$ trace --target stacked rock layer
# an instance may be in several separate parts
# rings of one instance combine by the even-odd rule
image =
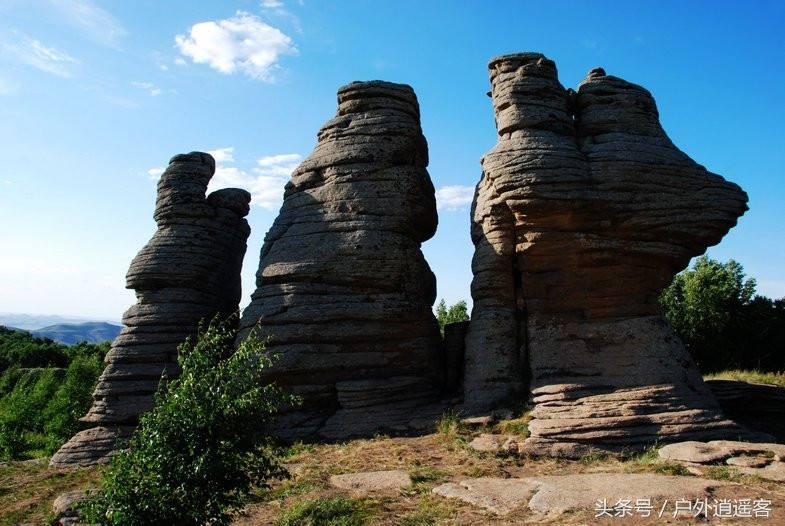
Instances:
[[[529,392],[535,407],[525,448],[529,453],[578,456],[597,449],[613,451],[638,448],[653,443],[689,439],[737,438],[744,430],[723,417],[685,349],[658,311],[657,295],[690,260],[721,239],[746,210],[747,196],[739,187],[704,169],[675,147],[661,128],[654,99],[647,90],[595,68],[575,92],[561,87],[554,63],[539,53],[524,53],[493,58],[489,66],[499,143],[482,159],[483,175],[477,187],[472,210],[472,237],[475,244],[472,290],[474,307],[467,337],[465,395],[468,406],[482,409]]]
[[[244,217],[249,213],[250,193],[239,189],[222,189],[205,196],[208,184],[215,171],[215,161],[208,153],[194,152],[173,157],[159,182],[155,214],[157,232],[132,261],[127,276],[127,287],[135,290],[138,302],[123,315],[124,328],[114,341],[106,358],[107,365],[100,378],[94,394],[94,402],[87,415],[80,420],[94,426],[77,434],[53,456],[52,466],[87,465],[105,460],[112,451],[116,438],[127,436],[137,423],[139,415],[152,407],[154,394],[163,374],[177,375],[177,346],[197,331],[200,321],[236,315],[241,294],[240,272],[250,229]]]
[[[420,249],[420,244],[434,235],[437,223],[434,189],[427,171],[427,144],[420,127],[418,103],[414,91],[405,85],[376,81],[353,83],[338,89],[338,113],[320,129],[316,149],[292,174],[280,213],[267,235],[261,251],[256,290],[241,320],[241,340],[256,327],[255,337],[268,338],[268,348],[281,354],[272,376],[303,398],[303,406],[281,418],[278,433],[284,436],[318,435],[329,438],[368,434],[380,429],[402,430],[415,415],[415,409],[433,397],[438,377],[439,329],[431,309],[436,295],[435,279]]]

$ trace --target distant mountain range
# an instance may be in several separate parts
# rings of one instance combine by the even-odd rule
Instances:
[[[113,340],[118,334],[122,327],[118,325],[111,324],[106,322],[85,322],[81,323],[65,323],[52,325],[36,330],[29,331],[33,336],[50,339],[68,345],[76,344],[80,342],[97,343],[109,340]]]
[[[91,343],[97,343],[108,340],[113,340],[122,328],[119,324],[102,321],[92,321],[82,318],[72,318],[55,315],[41,315],[10,313],[0,313],[0,325],[10,328],[30,332],[33,336],[47,338],[65,344],[70,345],[85,341]]]

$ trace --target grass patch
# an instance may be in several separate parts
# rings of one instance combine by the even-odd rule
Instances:
[[[704,476],[711,479],[742,483],[760,482],[764,480],[754,475],[748,475],[741,472],[734,468],[726,466],[709,466],[704,471]]]
[[[448,475],[446,472],[427,466],[418,466],[408,471],[413,484],[410,488],[403,490],[403,494],[413,495],[420,494],[427,494],[433,487],[437,483],[446,479]]]
[[[363,526],[367,524],[372,516],[369,501],[361,499],[354,499],[342,496],[323,497],[312,500],[297,502],[281,512],[276,522],[277,526]]]
[[[691,474],[687,467],[677,462],[661,459],[659,456],[657,445],[653,445],[645,450],[627,455],[623,458],[624,467],[626,472],[645,472],[675,476],[690,476]]]
[[[429,495],[421,498],[418,502],[417,508],[401,517],[399,522],[400,526],[434,526],[453,517],[457,511],[454,503],[447,502],[443,499],[433,497]]]
[[[50,517],[53,500],[62,492],[98,486],[100,478],[101,468],[79,469],[64,471],[47,469],[47,463],[12,462],[0,466],[0,526],[10,526],[22,523],[46,524]]]
[[[732,380],[743,381],[751,383],[757,383],[768,384],[785,387],[785,372],[764,372],[756,370],[728,370],[704,375],[704,380]]]
[[[280,447],[280,457],[287,461],[293,460],[300,456],[312,453],[316,451],[316,445],[311,443],[305,443],[301,441],[297,441]]]
[[[444,438],[452,438],[466,431],[465,425],[461,422],[462,418],[459,412],[452,409],[450,409],[442,415],[442,416],[436,423],[436,432]]]
[[[532,419],[532,415],[530,410],[526,410],[520,417],[513,419],[503,420],[496,424],[495,429],[498,432],[502,434],[511,434],[520,436],[524,438],[529,437],[529,423]]]

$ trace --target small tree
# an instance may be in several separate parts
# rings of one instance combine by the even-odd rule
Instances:
[[[259,437],[259,429],[285,405],[295,403],[293,397],[284,394],[277,386],[265,383],[263,376],[272,361],[262,342],[252,334],[234,350],[235,331],[214,320],[208,327],[201,329],[195,341],[186,341],[179,349],[180,374],[175,380],[163,381],[156,396],[155,408],[143,416],[128,448],[113,458],[100,491],[86,506],[85,515],[89,521],[107,525],[223,525],[229,523],[230,514],[244,506],[253,485],[266,486],[268,479],[285,476],[272,447]]]
[[[702,256],[696,260],[693,268],[678,274],[668,288],[663,291],[660,302],[664,315],[683,341],[703,372],[711,372],[731,368],[759,368],[771,370],[781,369],[785,360],[785,305],[782,300],[776,301],[755,295],[755,279],[747,279],[742,266],[734,260],[724,263]]]
[[[444,334],[444,327],[448,324],[462,321],[466,321],[470,319],[468,314],[467,303],[466,301],[462,300],[448,307],[447,306],[443,298],[438,304],[436,308],[436,315],[442,334]]]

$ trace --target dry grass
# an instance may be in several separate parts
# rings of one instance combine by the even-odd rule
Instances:
[[[50,519],[52,503],[57,496],[66,491],[96,487],[100,478],[100,469],[80,469],[64,471],[47,469],[47,458],[39,462],[16,462],[0,465],[0,526],[10,526],[22,523],[47,524]]]
[[[727,370],[719,372],[704,375],[704,379],[709,380],[734,380],[762,384],[768,384],[785,387],[785,372],[763,372],[756,370]]]
[[[499,517],[459,501],[436,496],[430,491],[437,485],[479,476],[512,477],[608,472],[613,473],[655,473],[683,476],[683,467],[660,460],[655,448],[621,459],[595,456],[576,461],[545,458],[505,457],[476,453],[465,446],[475,432],[451,424],[444,427],[448,432],[413,438],[380,437],[337,444],[295,444],[286,450],[286,459],[292,478],[274,483],[272,488],[258,491],[252,504],[235,521],[236,525],[273,526],[308,525],[341,526],[380,525],[386,526],[495,525],[539,524],[569,526],[596,523],[593,510],[585,510],[554,517],[534,516],[524,507],[505,517]],[[95,485],[99,475],[98,470],[81,470],[57,473],[49,472],[44,465],[16,463],[0,469],[0,526],[26,522],[45,525],[53,498],[60,492]],[[376,495],[351,494],[329,487],[329,476],[335,474],[390,469],[405,470],[412,476],[413,486],[400,491]],[[718,489],[718,496],[733,498],[772,497],[774,511],[785,509],[785,488],[781,485],[748,477],[740,478],[730,469],[707,473],[710,478],[741,483]],[[496,429],[515,429],[521,422],[519,417],[510,423],[501,422]],[[624,524],[658,524],[662,522],[625,522]],[[680,521],[677,524],[696,524],[700,522]],[[619,520],[598,523],[616,525]],[[749,520],[740,524],[756,524]]]

